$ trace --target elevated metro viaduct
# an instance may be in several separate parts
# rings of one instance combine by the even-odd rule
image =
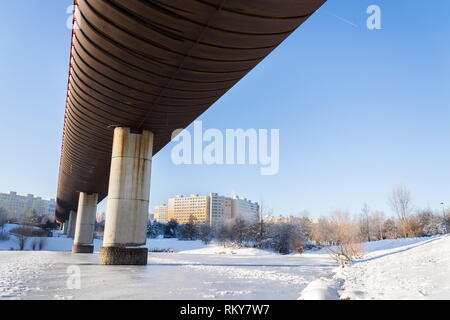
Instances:
[[[104,242],[100,254],[100,264],[146,264],[148,251],[142,247],[146,242],[146,228],[148,213],[152,157],[170,142],[173,130],[185,128],[221,97],[314,13],[327,0],[76,0],[66,107],[58,187],[56,217],[60,222],[64,222],[67,233],[74,238],[73,253],[89,253],[93,251],[93,233],[97,203],[108,196]]]

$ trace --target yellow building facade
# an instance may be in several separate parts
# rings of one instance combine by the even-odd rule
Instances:
[[[210,224],[210,196],[190,195],[192,196],[177,196],[168,200],[168,220],[175,220],[181,224],[185,224],[189,222],[191,216],[193,216],[196,224]]]

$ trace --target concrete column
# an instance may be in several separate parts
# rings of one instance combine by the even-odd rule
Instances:
[[[62,232],[63,230],[63,234],[67,235],[68,229],[68,221],[66,221],[63,223]]]
[[[70,215],[68,220],[67,223],[68,223],[67,230],[67,238],[74,238],[75,232],[76,223],[77,219],[77,212],[75,211],[70,211]]]
[[[146,242],[150,187],[151,168],[153,149],[153,133],[149,131],[134,132],[129,128],[115,128],[114,134],[109,189],[105,227],[103,247],[100,252],[100,263],[106,265],[143,265],[147,264],[148,249],[142,247]]]
[[[72,253],[93,253],[94,249],[93,243],[94,235],[95,224],[96,214],[98,199],[98,194],[90,194],[81,192],[79,196],[79,202],[78,206],[76,226],[75,231],[74,243],[72,249]]]

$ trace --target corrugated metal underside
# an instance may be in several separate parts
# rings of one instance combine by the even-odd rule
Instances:
[[[113,130],[112,126],[127,126],[137,130],[148,129],[155,133],[155,154],[166,145],[175,129],[186,127],[238,82],[327,0],[77,0],[81,15],[79,21],[80,28],[73,32],[73,43],[58,190],[57,216],[61,221],[67,218],[69,210],[76,210],[79,191],[98,193],[100,201],[107,195]]]

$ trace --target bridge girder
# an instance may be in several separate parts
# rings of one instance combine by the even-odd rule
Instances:
[[[77,26],[73,32],[69,80],[58,188],[56,217],[62,221],[66,220],[70,211],[78,208],[78,192],[97,193],[100,201],[107,196],[113,133],[113,126],[123,126],[141,130],[149,130],[154,133],[154,155],[170,142],[173,130],[186,127],[220,98],[315,12],[327,0],[76,0],[79,11]]]

